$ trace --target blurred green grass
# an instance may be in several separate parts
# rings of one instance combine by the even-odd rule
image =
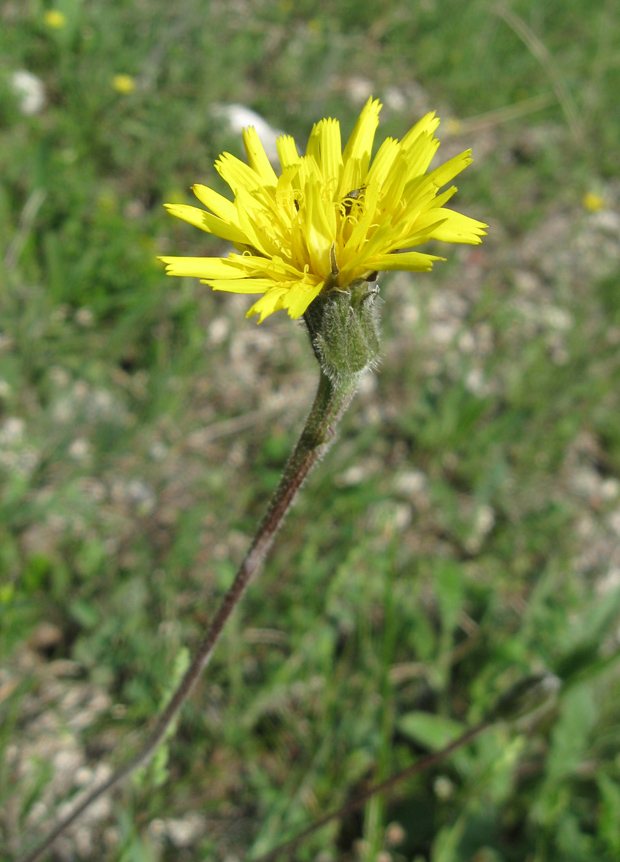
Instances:
[[[562,677],[566,691],[555,710],[526,725],[494,730],[439,768],[403,785],[395,796],[317,834],[298,851],[298,858],[478,862],[615,862],[620,854],[620,681],[616,664],[619,619],[620,333],[617,157],[620,26],[612,3],[522,1],[511,6],[546,47],[577,108],[582,141],[574,140],[547,70],[489,2],[325,3],[83,2],[64,0],[65,27],[46,25],[47,4],[6,2],[0,12],[0,448],[0,650],[0,827],[7,861],[29,835],[70,731],[87,762],[105,758],[158,709],[183,646],[194,644],[250,539],[312,395],[315,373],[302,330],[276,315],[259,328],[243,319],[246,300],[215,295],[194,281],[165,280],[156,253],[224,253],[222,245],[164,216],[164,200],[188,199],[192,182],[218,183],[211,163],[224,148],[240,155],[239,140],[211,110],[216,103],[245,103],[303,142],[316,118],[332,114],[349,130],[359,109],[355,94],[369,89],[386,102],[379,136],[402,135],[424,110],[438,108],[445,154],[473,145],[475,162],[462,178],[455,207],[490,222],[489,238],[479,250],[457,250],[430,276],[385,279],[385,359],[346,417],[338,444],[307,485],[258,584],[252,588],[182,720],[167,762],[124,789],[108,819],[89,824],[81,858],[118,860],[251,859],[375,780],[410,763],[432,743],[415,718],[421,712],[465,725],[478,720],[506,687],[528,673],[548,669]],[[10,79],[21,68],[43,80],[48,103],[38,115],[23,116]],[[71,690],[109,698],[85,725],[72,726]],[[166,823],[190,815],[200,824],[185,845]],[[502,108],[545,99],[548,107],[505,121]],[[117,73],[134,77],[135,91],[118,94],[111,84]],[[602,196],[602,210],[590,213],[581,203],[586,192]],[[61,717],[50,727],[36,723],[39,715]]]

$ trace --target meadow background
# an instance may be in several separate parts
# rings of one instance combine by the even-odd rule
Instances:
[[[255,859],[286,837],[481,719],[502,692],[527,674],[549,670],[563,682],[557,702],[520,722],[495,727],[450,759],[312,836],[296,852],[296,860],[382,862],[616,862],[620,857],[620,178],[620,20],[612,0],[515,0],[509,8],[479,0],[336,0],[329,2],[106,0],[4,0],[0,11],[0,850],[7,862],[49,822],[50,813],[134,747],[140,731],[161,705],[243,555],[312,399],[317,373],[304,331],[280,312],[259,326],[243,317],[251,299],[214,294],[195,280],[166,279],[155,254],[226,254],[223,244],[165,215],[163,201],[189,202],[194,181],[222,188],[212,163],[223,149],[240,155],[240,138],[221,106],[243,103],[303,143],[317,118],[338,116],[346,136],[369,93],[385,102],[378,137],[401,136],[427,109],[439,111],[443,159],[471,145],[476,160],[460,178],[455,207],[490,224],[483,246],[442,249],[449,260],[429,275],[398,274],[382,280],[384,356],[342,423],[339,441],[309,480],[263,572],[236,613],[172,740],[151,768],[95,807],[57,846],[50,859],[136,862]],[[20,69],[37,75],[46,101],[29,114],[13,78]]]

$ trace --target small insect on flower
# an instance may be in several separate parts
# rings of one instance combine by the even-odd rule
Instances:
[[[439,191],[471,162],[471,151],[466,151],[427,173],[440,142],[433,137],[440,122],[433,112],[426,115],[400,141],[388,137],[370,161],[381,106],[379,101],[369,98],[343,151],[338,120],[327,118],[314,125],[304,155],[300,157],[293,137],[283,135],[276,140],[282,172],[277,176],[253,127],[242,131],[248,164],[225,152],[214,164],[235,195],[232,201],[204,185],[194,185],[193,192],[206,209],[179,204],[165,205],[172,215],[232,243],[236,250],[226,257],[162,257],[169,275],[198,277],[215,290],[260,295],[247,314],[259,314],[259,323],[278,309],[286,309],[291,317],[300,318],[319,294],[353,289],[357,283],[375,280],[379,272],[390,270],[427,271],[441,257],[411,250],[432,239],[452,243],[479,244],[487,225],[444,206],[457,190],[455,186]]]
[[[348,201],[348,205],[349,209],[352,201],[358,200],[364,191],[363,187],[358,189],[354,189],[346,194],[345,193],[344,200],[346,206]]]

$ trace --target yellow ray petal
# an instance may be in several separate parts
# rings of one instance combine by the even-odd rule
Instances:
[[[317,165],[320,161],[320,145],[321,127],[326,120],[322,120],[314,124],[310,133],[306,147],[305,155],[306,157],[311,156],[317,161]]]
[[[342,147],[339,121],[330,118],[324,122],[322,129],[321,144],[322,169],[325,180],[328,184],[332,181],[338,181],[342,165]]]
[[[265,185],[275,186],[277,182],[277,177],[268,159],[261,141],[254,127],[250,127],[243,129],[243,140],[250,167],[259,175]]]
[[[382,185],[392,168],[396,156],[400,150],[400,145],[395,139],[390,137],[385,140],[379,149],[373,161],[368,173],[367,182],[369,185],[375,183],[380,186]]]
[[[237,278],[242,279],[247,277],[247,273],[231,260],[219,257],[179,257],[162,256],[158,257],[166,266],[166,274],[178,276],[196,277],[205,279],[218,278]]]
[[[246,278],[239,279],[203,279],[203,283],[209,284],[213,290],[230,292],[244,294],[261,294],[273,287],[273,280],[269,278]]]
[[[370,97],[363,109],[345,148],[343,155],[343,161],[345,165],[349,159],[360,160],[362,175],[365,178],[369,163],[376,129],[379,121],[379,114],[382,106],[378,99],[374,100]]]
[[[305,234],[312,272],[326,279],[330,271],[330,263],[329,256],[330,250],[336,239],[335,218],[333,211],[327,209],[321,195],[319,182],[307,183],[306,190],[306,206],[307,210],[305,226],[306,230]]]
[[[401,144],[405,149],[409,149],[420,135],[425,134],[433,135],[440,123],[440,119],[435,116],[435,111],[428,113],[417,122],[402,139]]]
[[[443,186],[466,168],[472,161],[471,150],[467,150],[462,153],[454,157],[443,164],[429,174],[428,179],[434,183],[439,189]]]
[[[265,255],[270,256],[277,251],[268,232],[271,216],[244,188],[240,188],[236,197],[238,219],[242,229],[247,237],[247,241],[250,246]]]
[[[362,163],[359,159],[348,158],[344,163],[340,181],[337,193],[338,197],[342,200],[352,192],[360,191],[365,185],[365,178]]]
[[[241,187],[249,190],[259,190],[263,188],[265,184],[260,176],[250,166],[228,153],[223,153],[215,163],[215,167],[219,174],[230,187],[236,195]]]
[[[238,227],[237,218],[237,212],[234,203],[208,187],[201,184],[195,184],[191,187],[193,192],[200,202],[220,218]]]
[[[277,286],[270,289],[255,303],[251,307],[246,313],[246,317],[248,318],[255,314],[260,314],[258,323],[262,323],[267,316],[283,308],[283,302],[289,289],[288,287],[281,287]]]
[[[311,156],[315,159],[321,172],[323,180],[328,187],[333,183],[337,184],[342,164],[340,127],[337,120],[330,118],[321,121],[313,128],[305,155]]]
[[[374,233],[362,247],[347,261],[346,265],[341,270],[342,275],[340,280],[341,284],[347,284],[347,278],[354,278],[356,273],[360,268],[364,270],[375,268],[369,265],[369,261],[386,251],[389,246],[389,239],[393,231],[388,223],[384,223],[378,227]]]
[[[434,261],[446,259],[437,256],[415,252],[403,252],[377,256],[370,261],[373,267],[380,271],[427,271],[431,269]]]
[[[198,208],[186,205],[170,204],[163,204],[170,214],[185,221],[202,230],[220,237],[231,242],[244,244],[248,244],[248,239],[243,230],[228,223],[217,217]]]
[[[409,249],[427,242],[435,236],[435,230],[439,228],[443,223],[445,219],[441,217],[441,210],[432,210],[419,217],[410,228],[409,231],[395,236],[386,251],[391,252],[398,251],[402,249]]]
[[[441,194],[437,195],[433,203],[433,207],[441,207],[450,200],[457,191],[458,190],[456,186],[451,186]]]
[[[318,295],[323,287],[324,282],[313,284],[306,282],[301,282],[291,287],[282,300],[282,307],[287,309],[290,317],[295,319],[304,314],[310,304]]]
[[[284,171],[288,168],[299,163],[300,157],[297,151],[296,145],[292,136],[283,135],[278,137],[276,141],[277,150],[281,165],[282,171]]]
[[[402,200],[407,178],[407,162],[405,154],[400,150],[395,157],[389,177],[385,182],[382,191],[382,207],[391,212],[397,213]]]
[[[365,241],[370,232],[371,227],[377,218],[377,204],[379,197],[379,190],[374,183],[365,189],[361,197],[363,204],[361,216],[358,216],[357,223],[354,224],[346,241],[346,250],[353,255],[358,251]]]
[[[402,150],[407,160],[407,183],[425,174],[440,145],[439,141],[433,138],[431,134],[427,132],[423,132],[418,138],[414,145],[409,148],[403,146]]]
[[[486,235],[486,229],[487,225],[475,219],[448,209],[442,208],[435,211],[446,219],[436,228],[432,232],[432,238],[442,241],[476,245],[480,244],[482,236]]]

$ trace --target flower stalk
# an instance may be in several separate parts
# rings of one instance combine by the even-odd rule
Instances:
[[[321,306],[306,313],[305,320],[313,348],[321,365],[319,382],[314,401],[299,439],[287,463],[280,481],[254,539],[231,585],[222,600],[186,673],[139,750],[106,780],[92,789],[49,833],[37,846],[23,857],[19,862],[36,862],[65,830],[69,827],[98,799],[150,760],[167,733],[209,662],[227,621],[264,561],[278,531],[307,476],[329,447],[335,436],[335,428],[356,393],[363,372],[376,361],[379,344],[375,293],[360,285],[358,291],[334,293],[328,300],[321,300]],[[341,339],[347,339],[350,346],[348,353],[338,350]]]

